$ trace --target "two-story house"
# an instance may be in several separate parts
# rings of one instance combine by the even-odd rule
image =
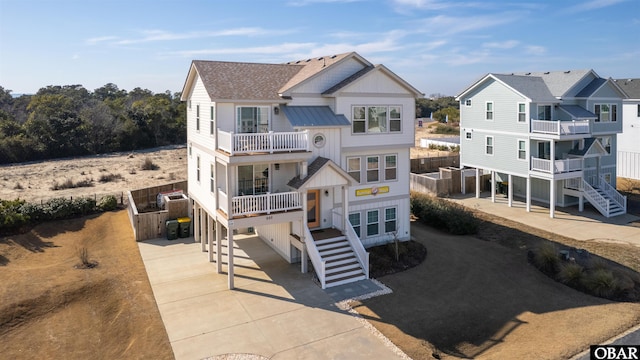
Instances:
[[[567,71],[512,74],[487,74],[459,94],[461,121],[461,166],[476,168],[476,176],[481,168],[491,173],[492,200],[495,201],[496,187],[505,189],[511,207],[514,195],[524,198],[529,212],[532,199],[549,205],[550,217],[554,217],[555,207],[577,205],[582,212],[585,200],[607,217],[626,213],[626,199],[615,190],[616,174],[616,135],[622,131],[621,111],[624,94],[612,79],[601,78],[592,70],[573,70]],[[476,196],[480,197],[478,180],[476,182]]]
[[[615,80],[616,84],[626,93],[627,98],[623,100],[622,111],[622,132],[617,135],[617,176],[631,179],[640,180],[640,145],[639,141],[640,137],[640,78],[634,79],[621,79]]]
[[[207,61],[192,61],[182,93],[182,100],[187,102],[188,192],[193,205],[194,236],[220,272],[222,267],[222,241],[227,244],[229,288],[233,288],[233,240],[236,233],[254,232],[289,263],[300,262],[304,273],[309,259],[323,288],[367,278],[369,270],[367,247],[397,239],[406,240],[410,238],[409,169],[409,149],[414,143],[415,98],[423,94],[383,65],[374,65],[355,52],[278,64]]]

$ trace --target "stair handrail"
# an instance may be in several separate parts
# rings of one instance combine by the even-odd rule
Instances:
[[[627,205],[627,197],[621,194],[611,185],[606,181],[605,177],[601,174],[599,178],[599,186],[606,194],[610,196],[613,201],[616,202],[626,213]]]
[[[345,228],[343,231],[345,236],[349,242],[364,272],[367,279],[369,279],[369,252],[367,252],[348,219],[345,222]]]
[[[305,239],[304,243],[306,247],[308,255],[315,269],[321,284],[321,288],[324,289],[326,288],[326,261],[322,260],[322,259],[316,245],[309,228],[305,224],[304,229],[304,233]]]
[[[582,179],[583,192],[590,203],[594,206],[602,213],[607,217],[609,217],[610,211],[610,201],[597,192],[586,180]]]
[[[354,253],[364,272],[367,279],[369,278],[369,252],[367,252],[347,217],[344,217],[340,208],[336,208],[332,210],[333,226],[337,229],[341,231],[346,238],[354,252]],[[343,223],[345,224],[343,229]]]

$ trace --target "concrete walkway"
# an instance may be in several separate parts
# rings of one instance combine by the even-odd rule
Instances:
[[[517,222],[564,236],[583,241],[609,241],[627,243],[640,246],[640,223],[630,224],[639,221],[640,217],[628,214],[609,218],[602,215],[586,203],[583,213],[578,211],[577,206],[565,208],[556,207],[555,218],[549,218],[549,208],[532,204],[530,213],[526,211],[526,202],[513,200],[512,208],[508,206],[508,199],[503,196],[496,196],[496,202],[492,203],[490,193],[482,193],[479,199],[472,195],[461,195],[455,196],[449,199],[469,207]]]
[[[176,359],[200,359],[226,354],[252,354],[274,359],[396,359],[407,357],[365,321],[337,307],[336,301],[312,281],[310,274],[301,274],[299,264],[290,265],[257,237],[236,236],[234,251],[235,277],[235,290],[227,290],[227,274],[215,274],[215,263],[208,262],[206,253],[201,252],[200,243],[194,243],[192,238],[173,240],[153,240],[139,243],[140,252]],[[222,252],[226,254],[226,242]],[[226,262],[222,268],[226,272]]]

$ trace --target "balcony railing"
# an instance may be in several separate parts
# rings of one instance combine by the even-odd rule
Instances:
[[[299,151],[309,151],[309,134],[307,130],[298,132],[281,132],[253,133],[237,133],[218,130],[217,133],[218,148],[232,155],[255,153],[269,153]]]
[[[531,122],[531,133],[538,133],[558,135],[565,135],[588,134],[590,133],[590,129],[589,120],[565,121],[536,120],[532,119]]]
[[[550,173],[557,174],[583,170],[582,169],[582,159],[571,159],[557,160],[553,161],[539,158],[531,157],[531,170],[538,171],[546,173]]]
[[[300,193],[296,192],[285,192],[281,193],[270,193],[258,195],[254,195],[236,196],[231,199],[231,217],[239,216],[254,215],[269,214],[275,212],[294,210],[302,208]]]

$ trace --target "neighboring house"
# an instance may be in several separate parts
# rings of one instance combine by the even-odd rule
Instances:
[[[627,94],[627,99],[623,99],[622,112],[622,132],[617,135],[617,176],[631,179],[640,180],[640,79],[619,79],[614,81]]]
[[[254,232],[290,263],[299,262],[304,273],[309,257],[323,288],[367,278],[369,269],[367,247],[397,239],[408,240],[410,236],[409,151],[414,144],[415,98],[424,95],[382,65],[374,65],[355,52],[279,64],[271,64],[207,61],[192,61],[182,94],[182,100],[187,102],[188,180],[189,196],[193,203],[195,240],[208,245],[209,258],[221,272],[221,240],[226,237],[232,245],[234,234]],[[228,246],[229,288],[233,288],[233,246]]]
[[[495,201],[496,184],[507,193],[510,207],[514,195],[525,197],[528,211],[533,200],[548,204],[553,218],[556,205],[565,207],[577,204],[582,212],[585,199],[607,217],[626,213],[626,199],[616,191],[616,135],[622,131],[621,107],[625,94],[612,79],[601,78],[592,70],[513,74],[487,74],[456,97],[460,101],[461,123],[461,165],[491,171],[492,200]],[[476,196],[479,197],[480,184],[476,181]]]

